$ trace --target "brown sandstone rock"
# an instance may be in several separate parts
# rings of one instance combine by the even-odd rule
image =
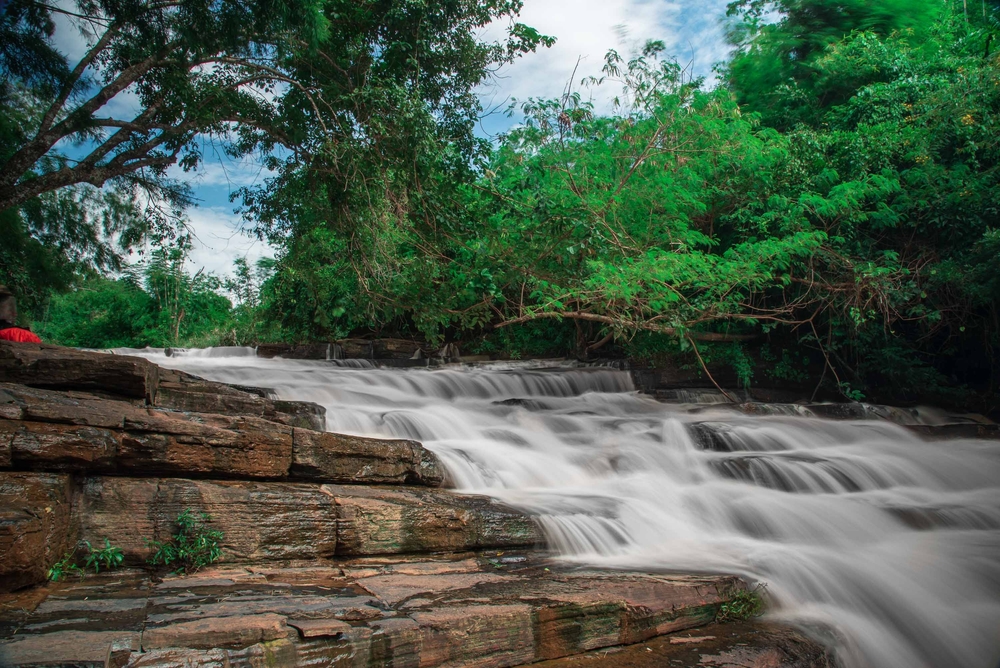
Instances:
[[[0,383],[0,419],[41,422],[49,422],[91,427],[121,429],[128,415],[138,419],[146,413],[146,409],[124,401],[107,400],[88,393],[44,390],[11,383]]]
[[[314,479],[337,483],[364,482],[374,484],[422,484],[428,486],[441,486],[445,478],[444,468],[436,456],[415,441],[366,438],[299,429],[293,431],[293,458],[290,475],[297,478]]]
[[[57,474],[0,472],[0,592],[13,590],[45,581],[47,569],[70,547],[70,476]]]
[[[211,526],[224,533],[223,547],[227,559],[237,561],[328,558],[336,552],[337,509],[332,498],[315,485],[286,483],[228,482],[154,478],[146,479],[91,477],[83,480],[74,505],[81,537],[93,542],[106,536],[125,552],[127,559],[134,563],[142,562],[151,554],[146,539],[165,541],[176,531],[175,520],[185,509],[208,513],[212,518]]]
[[[275,400],[268,398],[267,391],[259,388],[241,388],[202,379],[180,371],[161,369],[156,406],[168,409],[191,412],[258,417],[289,426],[322,431],[325,427],[325,409],[317,404],[306,402]]]
[[[145,559],[150,551],[144,539],[164,540],[174,532],[174,519],[185,509],[211,514],[214,527],[225,533],[224,547],[231,561],[328,558],[334,555],[394,554],[414,552],[457,551],[486,547],[533,546],[540,538],[532,519],[489,499],[418,488],[384,488],[287,483],[237,482],[91,477],[84,480],[74,504],[81,537],[93,541],[109,537],[134,563]]]
[[[291,428],[254,417],[201,416],[198,421],[181,414],[150,411],[136,419],[126,418],[119,459],[121,469],[146,473],[213,474],[218,476],[248,478],[279,478],[287,476],[292,456]]]
[[[338,555],[364,555],[414,553],[444,551],[458,552],[490,547],[498,548],[532,546],[541,540],[539,531],[531,518],[486,497],[458,495],[444,491],[415,488],[362,487],[323,485],[324,491],[335,497],[338,508]]]
[[[712,624],[693,633],[663,636],[637,644],[568,657],[535,664],[538,668],[659,668],[663,666],[682,668],[830,668],[836,664],[829,650],[792,629],[778,625],[757,623]]]
[[[84,470],[109,472],[114,470],[120,446],[120,432],[112,430],[87,426],[66,425],[41,422],[20,422],[0,421],[0,431],[10,429],[12,433],[10,444],[12,454],[10,465],[18,469],[39,469],[53,471],[69,471]]]
[[[476,557],[385,557],[357,559],[341,568],[324,561],[291,568],[275,565],[265,568],[220,565],[193,576],[173,576],[153,584],[145,574],[113,574],[49,585],[39,605],[16,616],[18,627],[10,627],[5,598],[0,595],[0,649],[42,647],[50,636],[58,645],[67,632],[82,633],[79,653],[52,654],[53,661],[30,665],[89,665],[78,658],[96,656],[90,632],[112,630],[116,636],[143,630],[142,651],[121,641],[115,664],[169,668],[184,666],[355,666],[393,668],[485,666],[499,668],[572,655],[593,648],[603,648],[598,656],[611,656],[616,646],[635,638],[633,621],[659,617],[660,622],[643,627],[651,635],[670,625],[699,624],[706,606],[713,611],[737,581],[726,577],[670,577],[648,574],[569,570],[525,554],[506,552]],[[704,636],[723,637],[720,629],[686,635],[683,650],[703,647],[702,658],[731,661],[704,665],[736,666],[735,660],[775,658],[775,652],[730,652],[734,644],[710,646]],[[380,613],[347,619],[342,613],[353,608],[366,608]],[[793,657],[805,645],[781,644]],[[774,665],[816,668],[817,664],[792,662]]]
[[[14,436],[18,429],[16,424],[12,422],[0,419],[0,469],[10,468],[12,464],[12,443]]]
[[[131,651],[139,649],[139,633],[124,631],[58,631],[46,634],[22,635],[7,643],[0,644],[0,666],[8,667],[61,666],[106,666],[110,657],[120,661],[123,650]]]
[[[5,407],[4,415],[15,416],[0,422],[5,424],[0,434],[12,433],[10,466],[20,469],[104,472],[175,473],[257,478],[285,478],[291,463],[292,445],[291,428],[258,418],[191,414],[155,410],[80,393],[47,391],[11,384],[0,384],[0,406]]]
[[[289,620],[288,624],[298,630],[302,638],[327,637],[337,637],[349,633],[353,627],[348,623],[335,619],[307,619],[303,620]]]
[[[290,632],[284,617],[274,614],[261,614],[230,617],[213,617],[146,629],[142,636],[142,649],[156,649],[172,647],[199,649],[232,648],[242,648],[261,642],[274,640],[287,637]]]
[[[25,384],[34,387],[69,390],[99,391],[154,403],[156,395],[159,372],[159,367],[145,359],[82,351],[52,345],[16,343],[0,341],[0,381]]]
[[[292,427],[250,415],[195,414],[153,409],[83,393],[42,390],[9,383],[0,385],[0,466],[26,470],[75,471],[98,473],[172,474],[240,478],[278,479],[288,477],[291,468],[293,477],[327,482],[352,483],[442,485],[446,473],[436,456],[414,441],[374,439],[333,434]]]
[[[421,635],[421,666],[475,666],[481,668],[497,668],[534,662],[535,646],[531,606],[515,604],[511,605],[475,605],[444,608],[427,612],[414,613],[410,615],[419,626]]]

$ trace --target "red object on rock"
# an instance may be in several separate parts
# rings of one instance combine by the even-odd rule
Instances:
[[[42,343],[41,339],[29,330],[17,327],[12,327],[4,329],[0,329],[0,340],[27,343]]]

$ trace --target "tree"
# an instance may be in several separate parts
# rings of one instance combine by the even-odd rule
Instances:
[[[405,315],[380,288],[383,279],[405,271],[406,257],[419,251],[397,245],[414,241],[423,249],[432,248],[444,219],[460,215],[459,186],[472,181],[489,150],[489,143],[475,136],[475,125],[482,111],[474,88],[503,63],[552,40],[523,25],[511,22],[505,41],[483,44],[479,34],[490,23],[513,16],[521,6],[520,0],[455,0],[448,2],[421,0],[414,2],[335,2],[338,29],[345,36],[315,58],[296,61],[293,75],[323,100],[318,113],[301,90],[289,90],[283,108],[287,133],[303,149],[280,161],[276,155],[267,164],[278,174],[262,188],[243,191],[244,212],[251,225],[280,249],[273,285],[275,315],[290,336],[305,338],[341,335],[360,325],[372,326]],[[270,137],[263,133],[243,135],[242,150],[271,150]]]
[[[818,82],[815,62],[827,49],[853,32],[866,32],[885,37],[895,34],[906,34],[919,41],[923,40],[934,27],[943,10],[943,4],[935,0],[738,0],[728,4],[729,41],[737,50],[723,69],[724,80],[746,110],[760,113],[767,125],[788,129],[798,123],[816,123],[822,110],[845,101],[856,90],[870,81],[860,77],[840,82],[839,86]]]
[[[26,53],[30,55],[26,66],[13,68],[0,102],[8,103],[14,95],[30,96],[38,113],[29,116],[14,147],[5,147],[0,164],[0,210],[17,207],[44,193],[84,182],[100,188],[107,182],[122,181],[165,195],[175,188],[165,179],[166,169],[179,161],[185,169],[195,168],[201,157],[196,139],[201,133],[222,137],[237,124],[267,125],[276,107],[268,95],[280,94],[277,87],[296,84],[280,68],[281,62],[299,42],[312,48],[328,36],[328,24],[320,3],[304,0],[299,2],[182,0],[161,2],[130,0],[123,2],[80,0],[63,6],[29,0],[12,0],[0,20],[0,57],[8,67]],[[87,49],[74,65],[62,58],[54,46],[55,15],[59,15],[83,34]],[[69,142],[84,143],[83,158],[69,160],[58,151]],[[136,108],[129,111],[129,97]]]

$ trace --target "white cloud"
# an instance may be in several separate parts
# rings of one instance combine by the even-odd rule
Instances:
[[[196,192],[196,197],[210,188],[216,196],[216,200],[227,199],[230,194],[243,186],[263,185],[264,180],[275,174],[266,169],[260,161],[249,158],[234,160],[220,152],[215,154],[206,150],[203,162],[193,171],[186,172],[177,165],[170,166],[167,176],[187,183],[200,192]]]
[[[529,54],[501,70],[495,79],[480,89],[484,107],[505,109],[512,98],[523,100],[529,97],[559,97],[569,83],[587,99],[592,99],[599,111],[608,111],[610,101],[618,91],[611,88],[597,91],[580,87],[580,81],[587,76],[600,76],[607,50],[616,49],[625,59],[636,53],[647,40],[662,40],[666,46],[666,55],[691,68],[696,76],[710,76],[712,65],[726,57],[728,50],[723,39],[721,24],[727,0],[527,0],[518,21],[557,38],[555,46]],[[488,39],[501,39],[507,26],[503,23],[491,26],[483,35]]]
[[[194,235],[192,252],[189,259],[189,270],[195,272],[201,269],[221,276],[231,274],[234,259],[244,257],[252,265],[262,257],[274,257],[274,249],[264,242],[257,241],[244,233],[241,227],[241,219],[235,214],[221,207],[203,208],[192,208],[187,213]]]

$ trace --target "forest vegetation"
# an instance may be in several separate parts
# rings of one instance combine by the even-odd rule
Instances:
[[[165,0],[80,0],[59,5],[11,0],[0,18],[0,196],[0,280],[18,291],[25,316],[46,340],[83,347],[209,345],[333,340],[352,335],[418,337],[433,345],[459,341],[463,351],[507,355],[604,355],[727,367],[740,384],[785,383],[828,398],[927,401],[995,410],[1000,367],[1000,0],[737,0],[724,19],[732,52],[711,83],[693,76],[653,40],[633,54],[607,53],[602,77],[572,82],[560,97],[514,101],[523,121],[492,142],[474,132],[483,108],[474,90],[501,66],[554,40],[516,21],[521,0]],[[234,158],[254,157],[274,174],[262,186],[243,188],[234,199],[249,231],[277,248],[277,257],[253,267],[240,260],[228,279],[186,269],[191,244],[184,217],[191,193],[169,168],[197,171],[207,136]],[[55,14],[86,30],[91,50],[76,64],[55,48]],[[139,111],[125,120],[105,107],[123,89],[134,93]],[[607,113],[588,101],[599,86],[620,92]],[[504,40],[480,42],[482,27],[506,20]]]

